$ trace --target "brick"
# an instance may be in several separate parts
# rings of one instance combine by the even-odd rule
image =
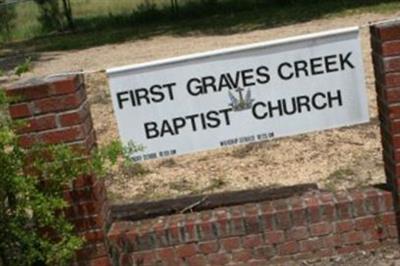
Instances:
[[[343,221],[339,221],[335,223],[335,232],[337,233],[341,233],[351,231],[355,228],[354,227],[353,220],[345,220]]]
[[[308,218],[311,223],[316,223],[320,221],[320,203],[318,198],[316,197],[309,197],[304,199],[307,209]]]
[[[37,99],[48,97],[51,95],[50,90],[50,84],[46,84],[42,82],[35,82],[32,80],[26,80],[26,81],[14,85],[8,88],[6,91],[7,96],[10,97],[13,102],[24,102],[31,101]]]
[[[355,221],[355,225],[356,229],[361,231],[363,230],[367,230],[375,227],[376,223],[375,216],[366,216],[368,217],[357,218]]]
[[[329,234],[333,231],[333,227],[332,224],[325,222],[321,222],[323,223],[314,224],[310,225],[310,232],[311,236],[321,236]]]
[[[77,256],[80,258],[92,259],[97,258],[103,257],[108,255],[108,252],[106,246],[103,244],[98,244],[96,245],[88,245],[81,249],[76,252]]]
[[[399,40],[400,38],[400,28],[396,23],[390,24],[391,23],[386,23],[382,25],[373,26],[377,28],[375,30],[377,33],[377,37],[382,41],[386,41]]]
[[[171,247],[165,247],[167,248],[162,248],[155,250],[155,252],[157,255],[158,259],[164,262],[170,261],[171,260],[175,260],[176,252],[175,254],[175,249]]]
[[[364,240],[367,241],[375,241],[382,240],[388,237],[383,227],[379,226],[376,227],[370,228],[366,230],[362,231],[364,232]]]
[[[286,239],[289,240],[301,240],[306,239],[310,236],[309,235],[307,227],[301,226],[303,227],[296,227],[291,229],[286,232]]]
[[[359,250],[359,246],[355,245],[350,245],[352,246],[345,246],[337,248],[337,253],[340,254],[346,254],[353,253]]]
[[[213,230],[211,222],[201,222],[197,224],[198,231],[200,231],[200,240],[206,241],[208,240],[212,240],[216,239],[216,237]]]
[[[275,250],[273,246],[271,245],[262,245],[264,246],[259,246],[253,249],[254,255],[254,259],[268,259],[272,258],[275,254]]]
[[[284,210],[282,211],[277,211],[275,214],[275,225],[276,229],[282,229],[284,230],[290,228],[292,225],[290,211],[288,210]]]
[[[277,253],[282,256],[286,255],[290,255],[298,252],[299,250],[299,246],[297,242],[295,241],[290,241],[278,245],[277,248]]]
[[[132,258],[134,262],[134,265],[140,265],[147,266],[154,265],[154,264],[156,261],[153,251],[141,251],[133,253]]]
[[[245,266],[263,266],[268,265],[268,261],[264,259],[253,259],[249,261],[245,264],[248,264]]]
[[[90,261],[89,266],[112,266],[110,259],[109,259],[107,255],[106,257],[98,258]]]
[[[315,251],[324,247],[324,243],[322,239],[317,238],[317,239],[304,240],[300,241],[299,240],[300,250],[302,252],[310,252]]]
[[[377,192],[375,191],[368,191],[366,194],[366,208],[369,212],[370,213],[375,214],[379,212],[380,210],[379,196]]]
[[[43,114],[51,112],[57,112],[69,110],[78,108],[83,102],[86,98],[85,90],[81,89],[74,93],[61,96],[47,98],[41,99],[34,101],[35,110],[35,114]]]
[[[81,75],[73,75],[69,76],[65,76],[57,78],[49,79],[47,81],[52,83],[51,92],[52,95],[57,95],[73,93],[75,91],[83,84],[83,76]]]
[[[225,265],[229,263],[229,259],[227,255],[223,253],[217,253],[215,254],[209,254],[207,257],[210,265],[214,266],[218,266]]]
[[[27,134],[19,136],[18,137],[18,145],[22,147],[23,148],[30,148],[34,145],[38,143],[36,136],[31,134]]]
[[[105,221],[104,218],[104,214],[100,213],[89,217],[81,217],[73,220],[72,222],[75,226],[77,231],[84,232],[82,231],[91,230],[102,229],[104,226]]]
[[[218,252],[219,248],[218,242],[216,241],[206,241],[208,242],[203,242],[198,244],[198,247],[201,253],[205,254],[209,254]]]
[[[394,238],[397,239],[399,235],[397,226],[395,225],[390,225],[386,227],[388,234],[388,235],[390,238]]]
[[[328,248],[332,248],[339,247],[343,245],[343,240],[341,235],[329,235],[331,236],[327,236],[320,238],[323,240],[324,246],[324,247]]]
[[[77,141],[73,143],[70,143],[69,146],[73,151],[79,154],[86,155],[90,155],[90,153],[92,150],[96,145],[96,137],[94,129],[93,129],[88,133],[86,138],[80,141]]]
[[[352,205],[348,197],[344,195],[340,196],[338,196],[337,200],[336,209],[338,218],[343,220],[352,218],[351,209],[352,211]]]
[[[257,215],[254,215],[250,216],[245,216],[243,219],[246,233],[249,234],[255,234],[260,232],[260,226],[259,219]]]
[[[285,241],[284,232],[282,231],[274,231],[270,232],[266,232],[265,235],[265,240],[267,244],[274,244],[283,243]]]
[[[264,231],[270,231],[274,230],[274,214],[272,213],[263,213],[262,216],[262,223]]]
[[[387,191],[381,191],[380,194],[379,203],[380,201],[380,208],[381,212],[393,212],[394,210],[393,197],[391,192]],[[399,159],[400,161],[400,158]]]
[[[85,241],[92,242],[99,242],[104,240],[104,231],[102,230],[96,230],[94,231],[84,232],[80,234],[87,240]]]
[[[389,57],[384,59],[384,67],[386,72],[392,72],[399,71],[400,69],[400,57],[398,56],[396,57]]]
[[[333,249],[320,249],[316,251],[314,256],[319,257],[331,257],[335,255],[335,253]]]
[[[357,231],[353,231],[351,232],[346,233],[343,235],[344,243],[347,244],[357,244],[363,242],[364,237],[363,236],[363,232]]]
[[[64,113],[59,114],[59,119],[61,126],[65,127],[70,126],[76,125],[84,122],[90,113],[89,107],[87,102],[86,101],[79,109]]]
[[[292,219],[292,226],[303,226],[307,225],[307,212],[305,208],[294,208],[296,209],[292,209],[291,213]]]
[[[250,249],[243,249],[239,250],[234,250],[232,253],[232,261],[237,262],[245,262],[249,261],[252,257],[252,254]]]
[[[22,103],[20,104],[13,104],[9,106],[9,111],[11,118],[15,119],[19,118],[23,118],[28,117],[33,115],[33,114],[28,104],[26,103]]]
[[[396,40],[394,41],[380,43],[377,45],[381,45],[381,54],[384,56],[391,56],[400,55],[400,40]]]
[[[81,125],[68,128],[59,129],[50,131],[46,131],[38,134],[38,139],[42,142],[46,143],[47,144],[56,144],[72,142],[81,140],[86,138],[87,136],[90,132],[92,128],[92,122],[90,118],[90,116],[85,122],[85,123]]]
[[[400,85],[400,73],[387,73],[385,76],[383,81],[385,86],[390,87],[399,87]]]
[[[355,191],[350,194],[350,198],[351,197],[354,217],[360,216],[364,216],[368,213],[365,207],[365,196],[363,192]]]
[[[379,215],[378,220],[382,225],[395,225],[396,223],[396,217],[394,213],[386,213]]]
[[[244,236],[242,239],[243,243],[242,244],[243,248],[252,248],[262,245],[264,241],[262,235],[258,234],[259,235],[252,235]]]
[[[230,252],[233,250],[237,249],[241,247],[240,238],[238,237],[233,237],[229,238],[221,239],[220,242],[221,246],[223,247],[225,251]]]
[[[47,130],[56,128],[57,127],[55,115],[44,115],[46,116],[37,117],[24,120],[23,123],[22,127],[18,130],[18,134],[21,134],[34,132]]]
[[[181,245],[176,247],[176,253],[178,257],[187,257],[194,256],[197,252],[196,245],[194,244],[184,244],[186,245]]]
[[[234,236],[243,235],[245,234],[245,228],[244,223],[241,217],[232,217],[230,220],[230,235]]]
[[[206,265],[206,260],[205,256],[201,255],[194,255],[196,256],[189,257],[187,260],[187,265],[190,266],[202,266]]]
[[[333,202],[328,202],[330,203],[324,203],[320,205],[320,220],[322,221],[326,221],[331,222],[336,220],[336,211],[335,206]]]

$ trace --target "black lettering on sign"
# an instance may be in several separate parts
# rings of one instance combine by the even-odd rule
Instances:
[[[188,80],[186,84],[186,88],[188,93],[192,96],[196,96],[227,90],[237,89],[239,87],[246,87],[246,88],[260,84],[267,84],[270,80],[269,69],[265,66],[261,66],[255,69],[245,69],[237,71],[234,73],[224,73],[214,76],[194,77]]]
[[[310,96],[304,95],[293,97],[290,99],[280,99],[274,102],[271,101],[265,102],[260,101],[253,104],[252,111],[253,117],[259,120],[269,118],[294,115],[299,114],[306,112],[311,112],[315,110],[319,110],[330,109],[339,107],[343,106],[342,94],[340,90],[336,90],[338,91],[325,93],[323,92],[318,92]]]
[[[176,86],[176,83],[168,83],[166,84],[157,84],[153,85],[148,88],[139,88],[132,90],[121,91],[116,94],[117,98],[118,108],[122,110],[126,107],[133,107],[163,102],[165,100],[170,100],[170,101],[174,100],[173,88]]]
[[[231,107],[226,109],[218,110],[219,111],[214,110],[204,113],[194,114],[182,117],[173,118],[169,120],[165,119],[159,123],[152,121],[144,123],[144,128],[145,134],[147,139],[161,138],[167,136],[175,136],[180,134],[184,130],[190,130],[195,132],[199,129],[206,130],[220,127],[221,125],[225,126],[229,126],[231,122],[230,117]]]
[[[306,77],[320,75],[340,71],[345,71],[349,69],[354,69],[355,67],[351,60],[352,52],[349,52],[345,54],[339,54],[315,57],[311,58],[307,60],[300,60],[292,62],[284,62],[279,65],[277,69],[277,73],[279,77],[283,80],[290,80],[294,78],[302,78]]]

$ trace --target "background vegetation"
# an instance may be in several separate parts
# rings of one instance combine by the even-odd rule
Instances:
[[[60,27],[69,32],[69,36],[72,40],[65,38],[62,43],[59,39],[64,37],[54,31],[54,27],[46,27],[41,20],[41,8],[34,2],[57,2],[62,7],[62,0],[36,0],[34,1],[24,1],[14,5],[1,6],[1,8],[16,8],[16,17],[13,23],[13,27],[9,35],[0,34],[0,42],[19,41],[45,36],[47,40],[39,39],[43,50],[53,50],[83,48],[94,45],[122,41],[134,38],[143,38],[157,34],[181,34],[199,32],[210,34],[228,34],[233,32],[251,30],[289,24],[327,16],[338,16],[350,13],[372,12],[389,12],[400,9],[400,2],[396,0],[328,0],[321,1],[303,0],[165,0],[70,0],[71,7],[74,20],[74,27]]]

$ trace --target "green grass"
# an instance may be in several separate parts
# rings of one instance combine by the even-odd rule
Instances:
[[[321,1],[303,0],[181,0],[179,14],[172,14],[168,5],[170,0],[157,0],[153,1],[156,5],[150,8],[143,8],[141,0],[72,0],[72,6],[78,31],[61,35],[50,35],[42,32],[39,24],[36,19],[39,11],[34,3],[30,2],[18,4],[16,26],[12,34],[13,42],[0,46],[0,55],[4,54],[4,48],[8,48],[10,53],[22,49],[26,52],[33,51],[49,51],[79,49],[100,45],[141,39],[159,35],[216,34],[229,34],[240,32],[273,27],[308,21],[319,18],[343,16],[367,12],[380,13],[390,13],[396,10],[400,10],[400,2],[393,0],[325,0]]]

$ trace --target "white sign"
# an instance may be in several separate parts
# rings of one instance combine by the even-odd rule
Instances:
[[[358,27],[338,30],[246,46],[158,61],[108,70],[112,99],[121,137],[124,142],[132,141],[145,147],[144,151],[134,156],[134,160],[152,159],[244,143],[266,140],[308,132],[358,124],[369,121],[369,118]]]

